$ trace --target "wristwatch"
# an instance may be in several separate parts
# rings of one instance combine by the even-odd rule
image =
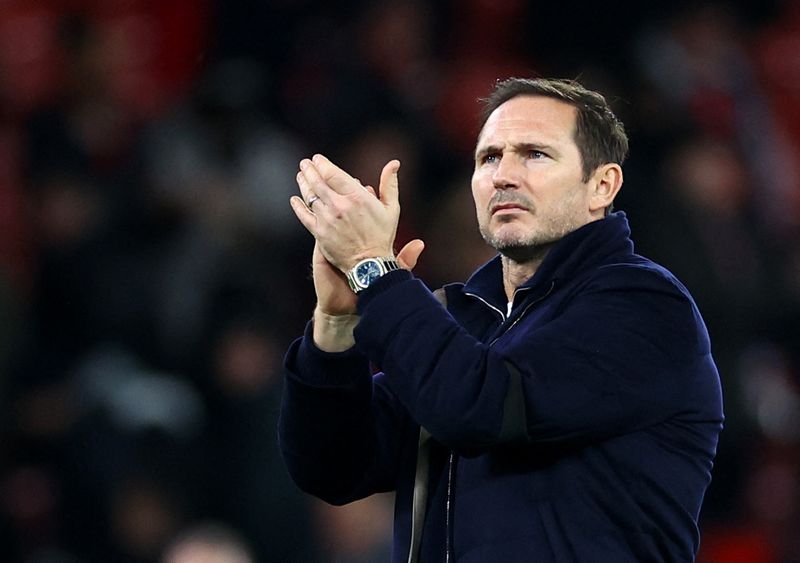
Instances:
[[[357,294],[365,289],[376,280],[388,272],[399,269],[397,261],[393,258],[376,257],[378,258],[368,258],[360,261],[351,269],[346,274],[349,284],[353,292]]]

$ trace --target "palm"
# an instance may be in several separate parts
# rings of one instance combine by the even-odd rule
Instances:
[[[314,248],[312,262],[312,268],[314,284],[319,306],[325,314],[337,316],[342,315],[355,314],[357,298],[350,288],[345,276],[324,257],[317,242]]]
[[[334,316],[357,314],[357,297],[350,288],[345,275],[326,259],[318,243],[316,243],[313,251],[312,268],[314,284],[320,310],[324,313]],[[398,262],[401,267],[410,270],[414,268],[420,255],[424,248],[423,241],[416,239],[406,244],[397,255]]]

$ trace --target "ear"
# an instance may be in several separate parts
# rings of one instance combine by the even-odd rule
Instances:
[[[608,163],[597,168],[594,173],[590,182],[591,188],[589,195],[589,210],[592,214],[603,211],[612,204],[623,183],[623,175],[621,167],[615,163]]]

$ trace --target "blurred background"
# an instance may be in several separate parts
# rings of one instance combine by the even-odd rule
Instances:
[[[428,244],[416,271],[432,287],[464,278],[490,255],[477,233],[469,188],[478,104],[499,77],[540,75],[577,78],[606,94],[629,130],[632,147],[617,208],[628,212],[638,251],[669,266],[694,293],[709,326],[725,389],[727,422],[702,517],[701,563],[787,563],[800,561],[800,141],[800,0],[668,3],[494,0],[386,1],[236,0],[0,0],[0,561],[29,563],[116,562],[200,563],[295,562],[371,563],[388,561],[393,499],[385,495],[342,508],[332,508],[296,491],[282,468],[275,437],[283,352],[311,315],[314,300],[308,269],[312,242],[287,205],[299,159],[321,151],[366,183],[377,184],[381,166],[392,157],[402,160],[400,244],[419,236]]]

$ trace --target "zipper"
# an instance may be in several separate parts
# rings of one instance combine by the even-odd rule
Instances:
[[[514,327],[525,315],[532,307],[548,297],[555,287],[556,280],[551,280],[551,284],[545,293],[527,305],[523,310],[511,324],[490,342],[489,347],[496,343],[500,338]]]
[[[455,454],[450,450],[448,465],[448,479],[446,493],[446,559],[445,563],[450,563],[451,543],[451,510],[454,475]],[[500,338],[514,327],[525,315],[532,307],[548,297],[555,287],[556,280],[553,279],[550,286],[545,293],[527,305],[523,310],[511,324],[490,342],[489,347],[495,344]],[[506,319],[506,315],[500,310],[489,303],[478,295],[470,293],[464,293],[477,299],[499,314],[504,323]]]
[[[500,316],[502,321],[506,321],[506,316],[504,312],[497,308],[481,297],[475,294],[471,293],[466,293],[465,291],[465,295],[472,297],[477,299],[494,311]]]
[[[454,452],[450,450],[448,465],[448,480],[447,487],[446,510],[446,563],[450,563],[451,525],[451,511],[452,491],[454,471]]]

